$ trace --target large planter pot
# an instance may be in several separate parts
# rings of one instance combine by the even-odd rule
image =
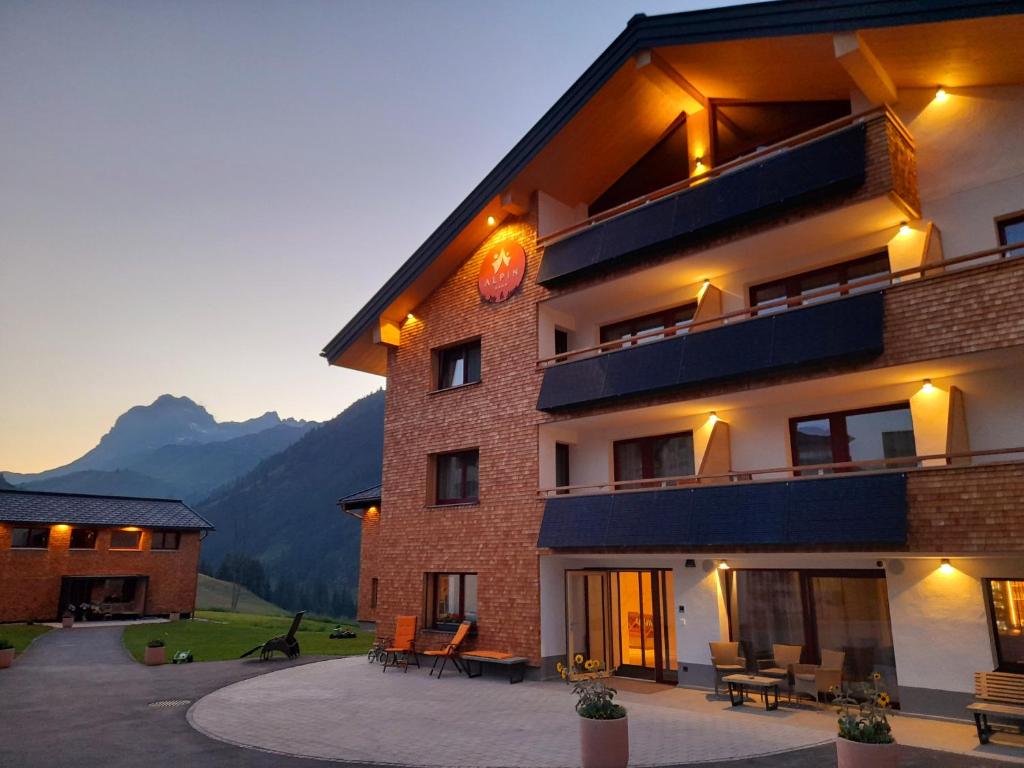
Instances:
[[[146,647],[144,654],[144,663],[151,666],[162,665],[166,662],[166,647]]]
[[[882,744],[860,743],[837,737],[836,742],[838,768],[897,768],[899,763],[898,756],[898,747],[897,743]]]
[[[74,621],[73,616],[63,616],[62,619],[62,627],[65,629],[69,629],[73,627]]]
[[[4,669],[10,667],[14,659],[15,653],[15,648],[0,649],[0,669]]]
[[[628,733],[628,717],[612,720],[599,720],[580,717],[581,768],[626,768],[629,756]]]

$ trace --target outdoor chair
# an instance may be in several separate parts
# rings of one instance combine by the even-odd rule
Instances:
[[[418,667],[420,666],[415,648],[415,641],[417,630],[417,616],[397,616],[396,620],[395,635],[391,645],[385,648],[385,654],[383,670],[385,673],[389,666],[403,666],[405,672],[408,671],[410,660]]]
[[[841,687],[845,660],[845,651],[822,650],[821,655],[822,664],[818,665],[800,664],[794,665],[794,681],[791,694],[801,694],[812,697],[818,703],[822,694]]]
[[[746,659],[740,655],[740,642],[719,641],[709,643],[711,655],[715,676],[715,694],[719,694],[721,678],[727,675],[745,672],[747,667]]]
[[[275,651],[283,652],[290,659],[297,658],[300,654],[299,644],[295,636],[306,611],[300,611],[295,614],[291,625],[286,635],[274,637],[262,644],[256,646],[243,654],[240,658],[245,658],[260,649],[260,661],[269,660]]]
[[[759,669],[757,674],[768,677],[785,678],[788,685],[792,686],[794,666],[800,663],[803,647],[799,645],[772,644],[773,658],[758,660]]]
[[[468,634],[472,626],[472,622],[464,621],[460,625],[448,644],[443,649],[437,650],[428,650],[424,652],[424,656],[433,657],[434,660],[430,672],[431,677],[437,666],[439,659],[441,662],[441,667],[436,678],[440,679],[446,664],[449,659],[453,662],[457,671],[461,673],[462,671],[458,661],[457,654],[460,646]]]

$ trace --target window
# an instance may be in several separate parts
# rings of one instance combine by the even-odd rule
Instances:
[[[697,308],[697,302],[693,302],[658,312],[602,326],[600,330],[601,344],[621,339],[625,341],[636,335],[644,332],[661,330],[682,324],[688,324],[693,318]],[[688,329],[682,328],[676,331],[665,334],[656,334],[631,342],[635,344],[642,344],[658,340],[676,333],[685,333]]]
[[[561,488],[570,485],[570,445],[563,443],[555,442],[555,486]],[[568,491],[559,491],[559,493],[568,493]]]
[[[428,587],[431,597],[431,607],[430,624],[436,628],[451,629],[463,621],[477,622],[477,575],[470,573],[436,573],[428,576]]]
[[[1002,217],[996,220],[1000,245],[1006,245],[1024,242],[1024,213],[1018,213]],[[1024,255],[1024,248],[1020,248],[1003,254],[1007,257]]]
[[[437,382],[437,389],[447,389],[481,381],[481,360],[480,339],[441,349],[436,351],[437,369],[438,373]]]
[[[140,546],[141,536],[141,531],[123,530],[113,530],[111,536],[110,549],[138,550]]]
[[[712,137],[714,163],[720,165],[850,114],[852,109],[849,100],[840,100],[780,102],[749,102],[726,100],[717,100],[712,103],[713,129]]]
[[[794,465],[829,464],[916,456],[916,447],[909,403],[892,406],[790,419],[791,441]],[[826,474],[833,470],[824,469],[808,472],[812,474]],[[893,467],[910,467],[910,463],[893,463]],[[867,468],[880,468],[877,464]]]
[[[373,577],[371,580],[370,605],[371,610],[377,608],[379,581],[377,577]]]
[[[151,549],[156,550],[175,550],[179,549],[180,543],[180,532],[176,531],[153,531],[151,538]]]
[[[1004,672],[1024,673],[1024,579],[984,579],[983,583],[992,624],[998,664],[997,671]]]
[[[472,503],[477,501],[479,493],[478,474],[479,450],[470,450],[436,455],[436,504]]]
[[[14,527],[12,530],[12,548],[46,549],[48,546],[48,540],[50,529],[47,527]]]
[[[95,549],[98,532],[96,529],[86,528],[73,528],[70,537],[70,549]]]
[[[555,328],[554,333],[554,351],[557,356],[568,352],[569,348],[569,332],[560,328]]]
[[[694,474],[694,460],[692,431],[673,434],[647,437],[616,441],[613,446],[615,481],[621,481],[657,478],[690,476]],[[638,484],[626,487],[639,487]]]
[[[851,283],[861,283],[885,276],[891,271],[887,249],[865,257],[750,287],[750,305],[754,308],[767,303],[787,298],[797,298],[808,293]],[[866,290],[875,290],[889,283],[874,282],[860,289],[856,286],[794,303],[789,306],[798,306]],[[770,314],[787,310],[787,306],[781,305],[764,310],[757,314]]]

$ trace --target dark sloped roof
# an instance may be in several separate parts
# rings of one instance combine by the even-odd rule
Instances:
[[[112,526],[134,526],[150,528],[170,528],[204,530],[213,530],[213,526],[180,500],[95,495],[0,489],[0,522]]]
[[[1022,0],[813,0],[781,0],[651,16],[636,14],[623,31],[567,91],[357,313],[326,345],[320,354],[330,362],[366,331],[389,305],[420,276],[482,208],[499,193],[574,116],[630,56],[639,51],[658,47],[752,38],[774,37],[927,23],[1024,12]]]
[[[357,509],[369,507],[380,503],[382,486],[378,485],[362,490],[339,499],[337,503],[345,509]]]

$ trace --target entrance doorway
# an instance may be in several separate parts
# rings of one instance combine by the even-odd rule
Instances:
[[[566,571],[566,596],[567,654],[570,659],[578,654],[601,661],[603,668],[612,670],[615,674],[665,683],[675,683],[678,678],[674,616],[670,607],[673,602],[672,571],[662,569],[636,569],[632,570],[600,570]]]
[[[70,610],[77,620],[124,618],[134,618],[141,617],[145,611],[148,577],[144,576],[118,576],[78,577],[62,577],[61,590],[57,614],[58,621],[66,610]]]

